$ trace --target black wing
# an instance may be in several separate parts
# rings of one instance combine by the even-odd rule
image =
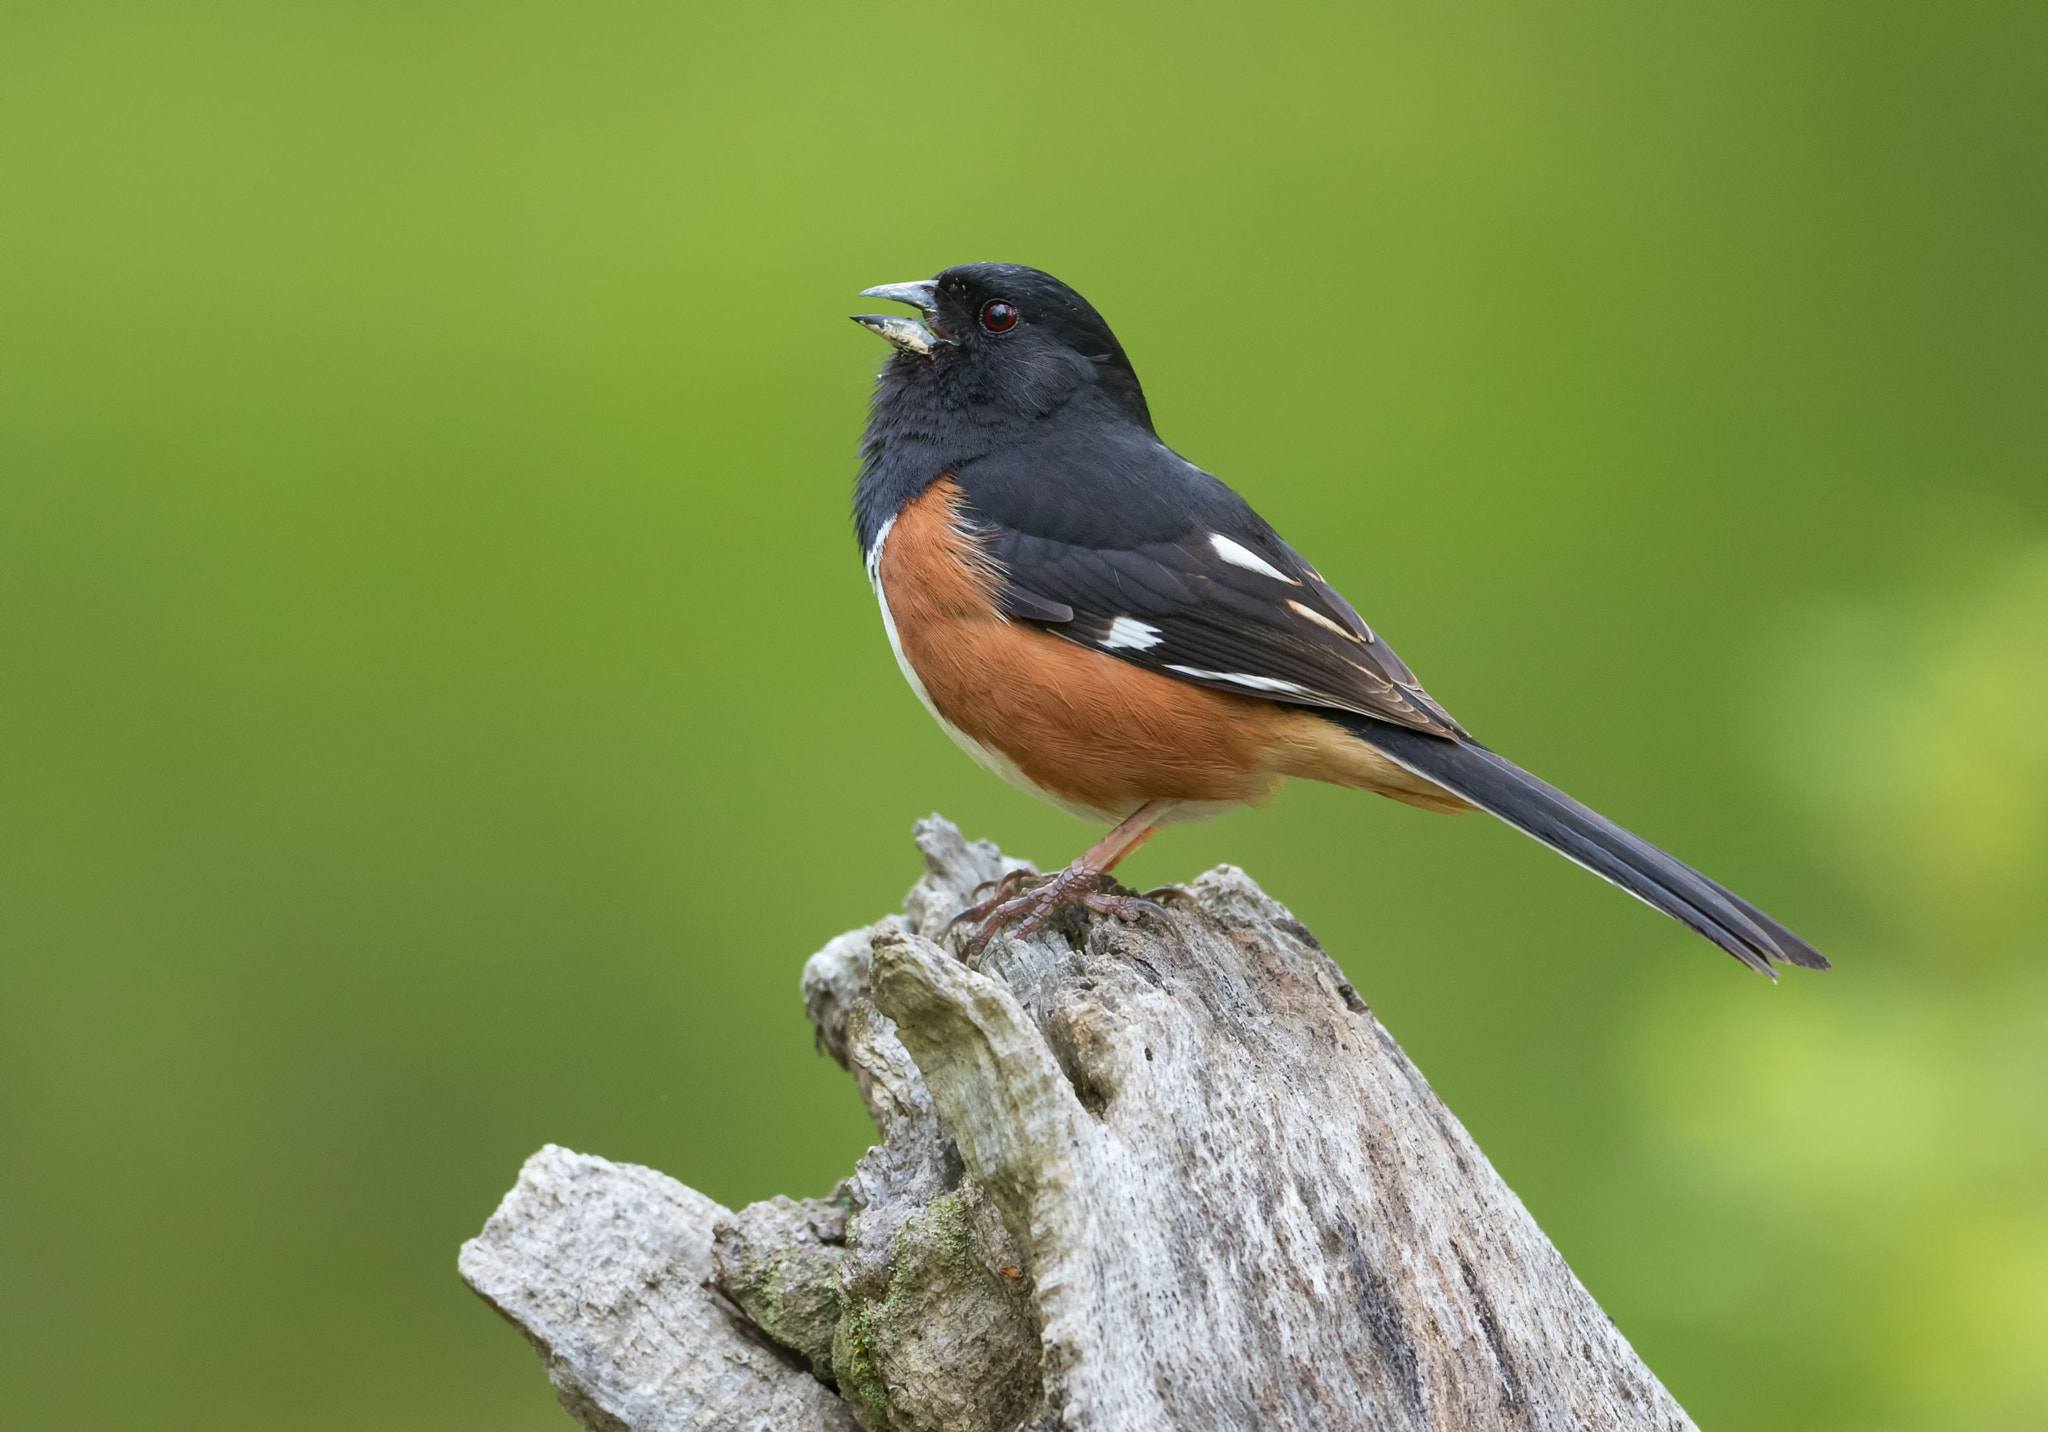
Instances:
[[[984,483],[962,483],[969,502],[964,517],[1002,574],[1004,612],[1068,640],[1179,679],[1222,690],[1296,704],[1348,711],[1434,734],[1464,734],[1397,656],[1330,585],[1227,488],[1173,456],[1186,482],[1195,524],[1167,537],[1153,529],[1129,545],[1099,545],[1108,531],[1044,533],[1017,524],[1035,516]]]
[[[1733,893],[1472,741],[1338,593],[1235,494],[1146,435],[1083,432],[958,469],[968,519],[1002,577],[1002,604],[1007,615],[1086,647],[1204,686],[1339,712],[1338,721],[1383,755],[1498,817],[1704,935],[1766,975],[1773,960],[1824,969],[1828,963],[1812,946]]]

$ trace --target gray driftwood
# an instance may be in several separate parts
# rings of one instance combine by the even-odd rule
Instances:
[[[916,827],[927,868],[899,915],[835,939],[806,965],[802,991],[821,1046],[852,1073],[883,1137],[828,1199],[758,1203],[733,1214],[658,1172],[544,1148],[460,1260],[464,1278],[533,1340],[566,1408],[589,1429],[851,1429],[896,1432],[1163,1432],[1167,1429],[1686,1429],[1692,1427],[1310,933],[1239,870],[1219,866],[1188,887],[1191,898],[1134,924],[1083,918],[964,963],[944,927],[976,885],[1018,865],[935,816]]]

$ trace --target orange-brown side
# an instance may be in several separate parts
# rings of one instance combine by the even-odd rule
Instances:
[[[900,648],[938,714],[975,742],[1002,754],[1033,784],[1068,803],[1104,813],[1124,813],[1149,800],[1219,803],[1257,802],[1289,775],[1372,790],[1434,809],[1467,809],[1465,803],[1388,761],[1333,723],[1305,709],[1205,688],[1141,668],[1002,617],[996,599],[998,572],[961,523],[959,489],[943,478],[902,510],[889,532],[876,570]]]

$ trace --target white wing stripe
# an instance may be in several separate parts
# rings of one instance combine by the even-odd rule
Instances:
[[[1301,585],[1298,581],[1286,575],[1245,546],[1219,533],[1210,533],[1208,539],[1218,558],[1233,565],[1291,585]]]
[[[1256,690],[1288,694],[1314,699],[1316,695],[1307,688],[1292,682],[1249,674],[1216,672],[1179,665],[1167,664],[1165,669],[1197,679],[1226,682]]]
[[[1323,627],[1340,636],[1355,643],[1359,641],[1359,637],[1353,632],[1301,602],[1289,600],[1287,605],[1300,616]]]

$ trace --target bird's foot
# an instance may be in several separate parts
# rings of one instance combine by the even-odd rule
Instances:
[[[992,892],[987,898],[969,906],[954,916],[945,927],[949,930],[962,923],[983,921],[996,909],[1034,882],[1041,882],[1048,879],[1025,867],[1009,871],[996,880],[982,882],[970,892],[970,899],[982,895],[984,891]]]
[[[1142,913],[1165,913],[1163,906],[1148,897],[1112,893],[1103,889],[1104,874],[1078,862],[1050,877],[1030,877],[1016,871],[995,884],[995,896],[954,916],[949,926],[975,920],[977,926],[966,942],[969,957],[978,957],[1001,929],[1015,922],[1017,937],[1027,936],[1040,928],[1062,908],[1079,907],[1130,921]],[[1011,891],[1029,885],[1022,894],[1010,895]]]

